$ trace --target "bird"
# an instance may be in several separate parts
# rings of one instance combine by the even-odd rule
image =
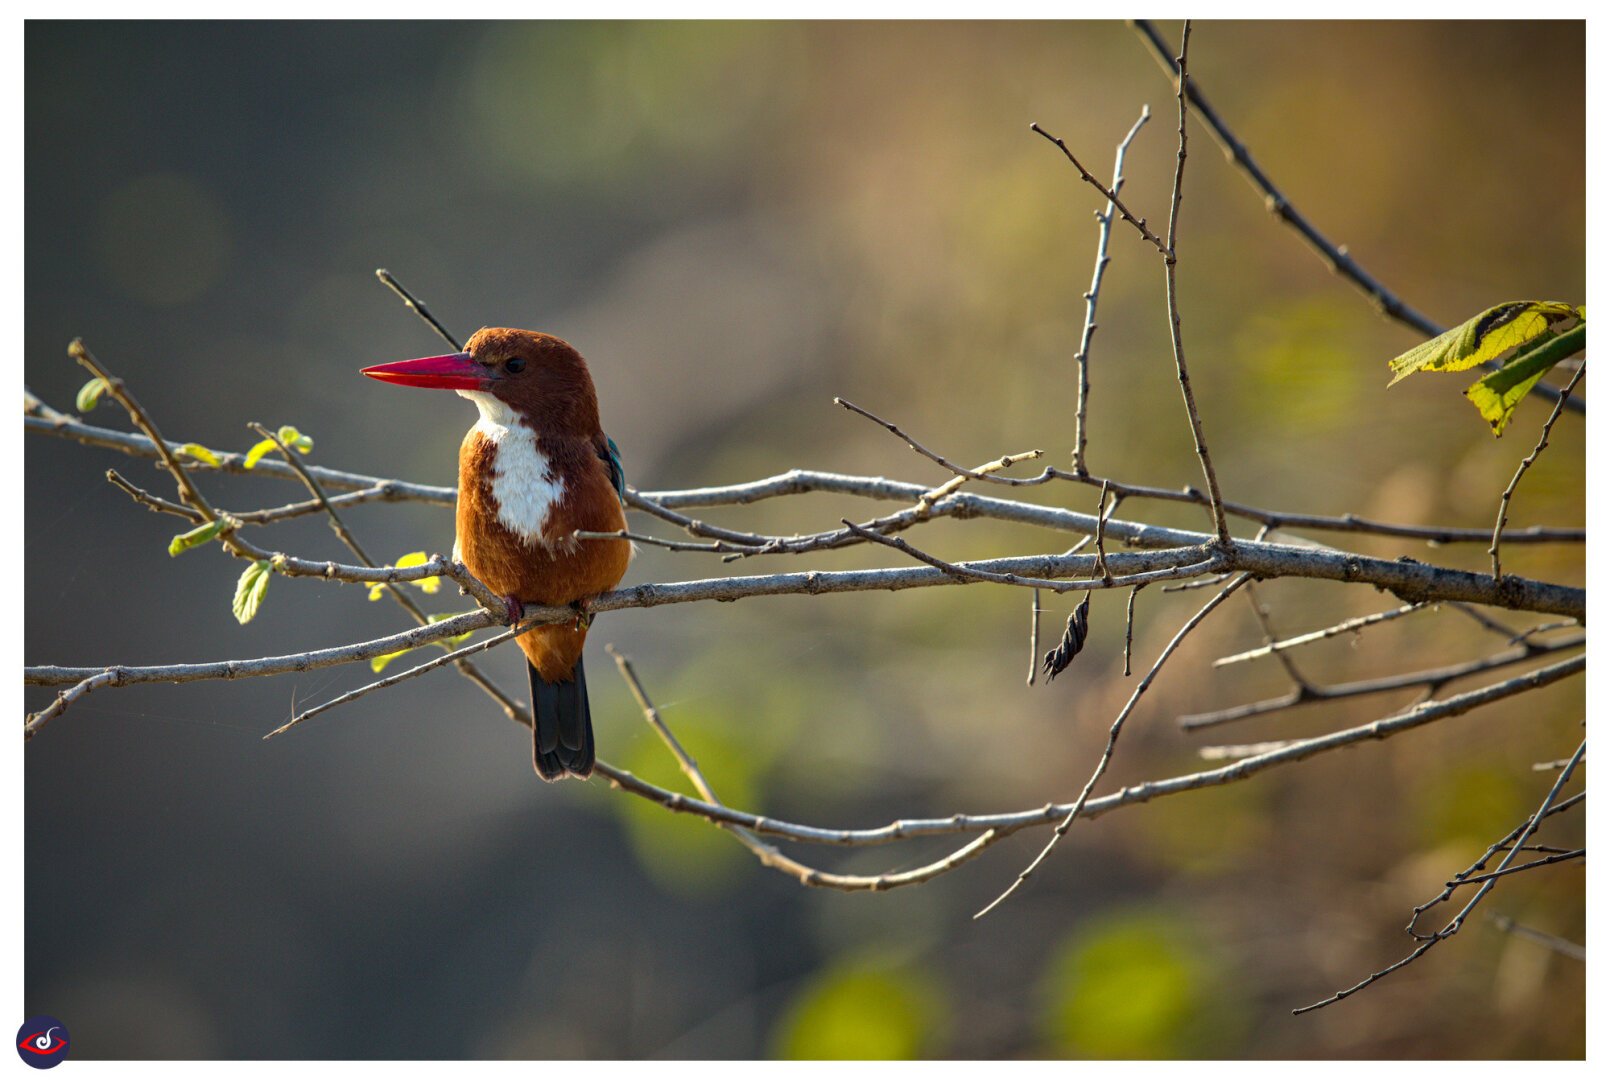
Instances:
[[[573,345],[548,333],[510,328],[482,328],[456,353],[385,363],[360,369],[363,375],[397,385],[453,390],[476,405],[480,416],[460,445],[454,558],[507,602],[512,622],[526,604],[578,607],[575,621],[539,626],[515,638],[526,658],[532,700],[534,769],[544,781],[590,777],[597,758],[583,663],[583,649],[590,621],[582,603],[614,588],[625,575],[633,549],[628,539],[577,539],[576,531],[624,532],[625,477],[619,450],[601,428],[597,396],[587,363]]]

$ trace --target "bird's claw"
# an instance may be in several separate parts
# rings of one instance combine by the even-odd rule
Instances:
[[[574,601],[569,605],[576,613],[573,629],[579,631],[589,627],[593,618],[590,600],[584,599],[582,600]]]
[[[517,624],[523,616],[524,604],[512,593],[502,598],[507,610],[507,620],[509,625]]]

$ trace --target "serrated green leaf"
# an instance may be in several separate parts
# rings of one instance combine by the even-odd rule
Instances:
[[[105,379],[100,377],[95,377],[85,384],[78,392],[75,402],[77,411],[82,414],[93,411],[97,406],[102,395],[107,389],[108,385]]]
[[[186,533],[172,537],[168,550],[170,556],[177,556],[185,551],[215,539],[223,529],[224,521],[218,519],[206,523]]]
[[[1409,350],[1389,363],[1394,375],[1391,385],[1418,371],[1455,371],[1468,369],[1527,346],[1565,320],[1585,318],[1585,309],[1558,302],[1522,302],[1499,304],[1456,327]]]
[[[239,623],[244,625],[253,619],[265,595],[272,573],[270,563],[266,560],[257,560],[247,567],[238,580],[232,604],[232,610]]]
[[[1543,376],[1557,364],[1585,347],[1586,328],[1584,322],[1563,333],[1551,332],[1535,341],[1527,350],[1518,354],[1497,371],[1489,373],[1468,388],[1465,393],[1491,427],[1495,436],[1501,436],[1517,405]]]
[[[178,448],[178,453],[191,457],[215,468],[220,467],[220,462],[216,455],[209,449],[197,443],[188,443]]]
[[[245,469],[252,469],[267,454],[276,449],[276,443],[271,439],[264,439],[256,444],[248,451],[243,464]]]

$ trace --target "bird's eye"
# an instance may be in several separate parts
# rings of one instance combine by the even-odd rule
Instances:
[[[526,363],[524,359],[517,357],[508,359],[504,363],[504,367],[507,372],[511,374],[517,374],[524,370]]]

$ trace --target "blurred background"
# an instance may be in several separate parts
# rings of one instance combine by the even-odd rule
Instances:
[[[967,464],[1034,447],[1066,466],[1097,198],[1028,123],[1040,121],[1101,174],[1144,103],[1154,112],[1129,155],[1126,201],[1162,222],[1175,153],[1173,90],[1136,35],[1122,24],[959,23],[28,23],[26,382],[62,410],[86,377],[63,353],[76,334],[133,386],[168,436],[240,451],[256,440],[245,423],[294,424],[316,440],[311,463],[449,485],[469,405],[359,379],[358,366],[440,351],[437,340],[372,277],[385,265],[462,338],[484,324],[544,328],[587,355],[631,482],[645,490],[738,482],[800,466],[939,483],[948,475],[830,400],[842,394]],[[85,700],[26,747],[27,1009],[64,1018],[82,1058],[839,1057],[1575,1057],[1584,1053],[1584,966],[1477,920],[1420,962],[1345,1003],[1299,1019],[1289,1013],[1405,955],[1408,911],[1536,807],[1552,778],[1531,764],[1569,755],[1581,737],[1580,679],[1378,744],[1081,823],[1028,887],[984,921],[970,921],[1045,841],[1029,830],[934,883],[873,896],[808,889],[760,866],[727,835],[606,788],[535,781],[526,736],[473,687],[445,671],[355,703],[268,744],[258,738],[301,706],[369,681],[363,665],[291,678],[105,691]],[[978,586],[679,606],[601,616],[587,665],[602,757],[666,785],[681,782],[601,649],[616,643],[727,802],[772,816],[830,826],[1033,807],[1075,795],[1134,680],[1122,678],[1124,594],[1095,595],[1088,650],[1057,683],[1027,687],[1029,594]],[[1509,299],[1585,300],[1584,37],[1580,23],[1203,23],[1193,33],[1190,64],[1203,89],[1297,206],[1414,306],[1448,325]],[[1187,346],[1208,438],[1228,497],[1286,510],[1483,527],[1547,413],[1534,400],[1497,441],[1460,394],[1471,377],[1421,375],[1387,391],[1387,361],[1418,339],[1377,314],[1282,227],[1193,122],[1178,269]],[[148,463],[32,436],[26,442],[26,663],[129,664],[260,656],[376,637],[406,624],[362,589],[277,578],[255,622],[237,626],[229,603],[241,566],[213,548],[167,557],[178,520],[146,513],[103,481],[108,466],[170,493]],[[1118,226],[1092,355],[1091,469],[1136,483],[1200,482],[1172,368],[1158,259]],[[1203,768],[1198,746],[1320,733],[1391,714],[1414,692],[1314,706],[1190,737],[1175,717],[1281,693],[1285,677],[1268,661],[1214,671],[1211,659],[1262,642],[1249,605],[1235,597],[1174,657],[1134,717],[1104,788]],[[1403,672],[1501,651],[1504,642],[1452,612],[1427,612],[1305,650],[1296,660],[1319,683]],[[1583,423],[1566,416],[1513,503],[1513,523],[1582,524]],[[1585,932],[1583,871],[1571,864],[1504,882],[1484,907],[1579,942]],[[1393,606],[1393,598],[1331,584],[1276,582],[1259,592],[1282,634]],[[372,505],[347,517],[378,557],[451,549],[452,515],[436,507]],[[1063,550],[1070,538],[979,519],[930,524],[909,538],[949,559]],[[627,582],[899,562],[864,550],[741,565],[645,548]],[[894,506],[814,495],[700,514],[757,531],[815,530]],[[1205,596],[1150,590],[1137,603],[1136,676]],[[910,868],[938,856],[945,844],[790,853],[850,873]],[[1483,569],[1486,548],[1330,537],[1359,551]],[[1581,584],[1582,549],[1506,547],[1505,570]],[[214,502],[241,511],[302,497],[282,480],[206,477]],[[345,558],[323,521],[304,517],[253,539],[307,557]],[[1128,503],[1122,516],[1200,528],[1200,509]],[[1058,484],[1016,494],[1090,511],[1095,490]],[[519,655],[504,648],[484,665],[524,696]],[[1077,598],[1046,597],[1046,649]],[[1543,841],[1574,847],[1583,822],[1564,814]],[[92,422],[128,428],[106,404]]]

